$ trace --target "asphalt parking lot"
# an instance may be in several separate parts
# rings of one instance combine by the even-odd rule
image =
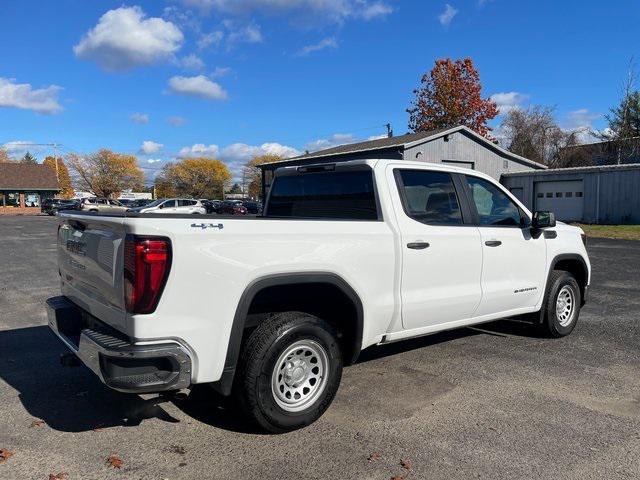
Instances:
[[[285,435],[273,436],[253,432],[228,406],[202,391],[174,398],[122,394],[108,390],[85,368],[63,368],[57,361],[64,348],[47,329],[44,300],[58,293],[55,241],[56,218],[0,217],[0,447],[14,454],[0,465],[0,479],[48,479],[50,474],[67,473],[69,479],[125,478],[144,479],[184,478],[265,479],[389,479],[397,475],[406,479],[521,478],[588,479],[640,477],[640,241],[590,240],[589,249],[594,272],[589,301],[572,336],[557,341],[539,337],[530,325],[505,321],[484,325],[478,329],[463,329],[366,351],[359,363],[346,369],[337,399],[327,413],[311,427]],[[112,454],[122,460],[121,468],[114,468],[105,461]]]

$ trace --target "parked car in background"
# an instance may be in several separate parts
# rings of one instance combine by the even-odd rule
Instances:
[[[214,200],[203,199],[198,200],[201,202],[203,206],[206,210],[206,213],[209,214],[217,213],[217,208],[219,204],[220,203]]]
[[[55,215],[58,211],[67,210],[74,210],[78,209],[79,203],[77,200],[57,199],[49,198],[42,201],[41,212],[50,215]]]
[[[125,206],[116,200],[112,199],[97,197],[91,198],[84,198],[80,200],[79,206],[78,210],[86,211],[104,213],[118,213],[126,211],[128,207]]]
[[[159,199],[143,207],[129,209],[128,211],[140,213],[180,214],[205,214],[207,213],[206,209],[199,200],[190,199],[171,198],[173,199]]]
[[[261,202],[253,201],[244,201],[243,204],[249,214],[261,214],[263,209],[262,204]]]
[[[131,207],[133,203],[136,200],[132,199],[118,199],[119,202],[123,205],[127,207]]]
[[[131,208],[137,208],[146,206],[153,202],[153,200],[151,199],[137,199],[132,201],[132,203],[128,206]]]
[[[232,200],[228,201],[224,201],[220,206],[217,213],[221,214],[240,215],[245,215],[248,213],[246,207],[242,203],[242,201],[238,200]]]

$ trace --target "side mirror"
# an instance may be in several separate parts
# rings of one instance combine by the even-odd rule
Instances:
[[[539,229],[555,227],[556,223],[555,216],[553,212],[545,211],[536,211],[533,215],[532,224],[532,228]]]

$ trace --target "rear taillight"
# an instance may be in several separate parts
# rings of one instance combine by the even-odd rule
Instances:
[[[126,309],[131,314],[148,314],[154,311],[158,303],[168,276],[171,264],[171,244],[168,238],[127,236],[125,241],[124,264],[124,288]]]

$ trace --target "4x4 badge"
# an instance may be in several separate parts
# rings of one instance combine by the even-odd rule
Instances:
[[[199,224],[193,223],[191,225],[192,228],[198,228],[202,229],[213,228],[223,229],[223,224],[219,223],[218,224],[210,223],[203,223]]]

